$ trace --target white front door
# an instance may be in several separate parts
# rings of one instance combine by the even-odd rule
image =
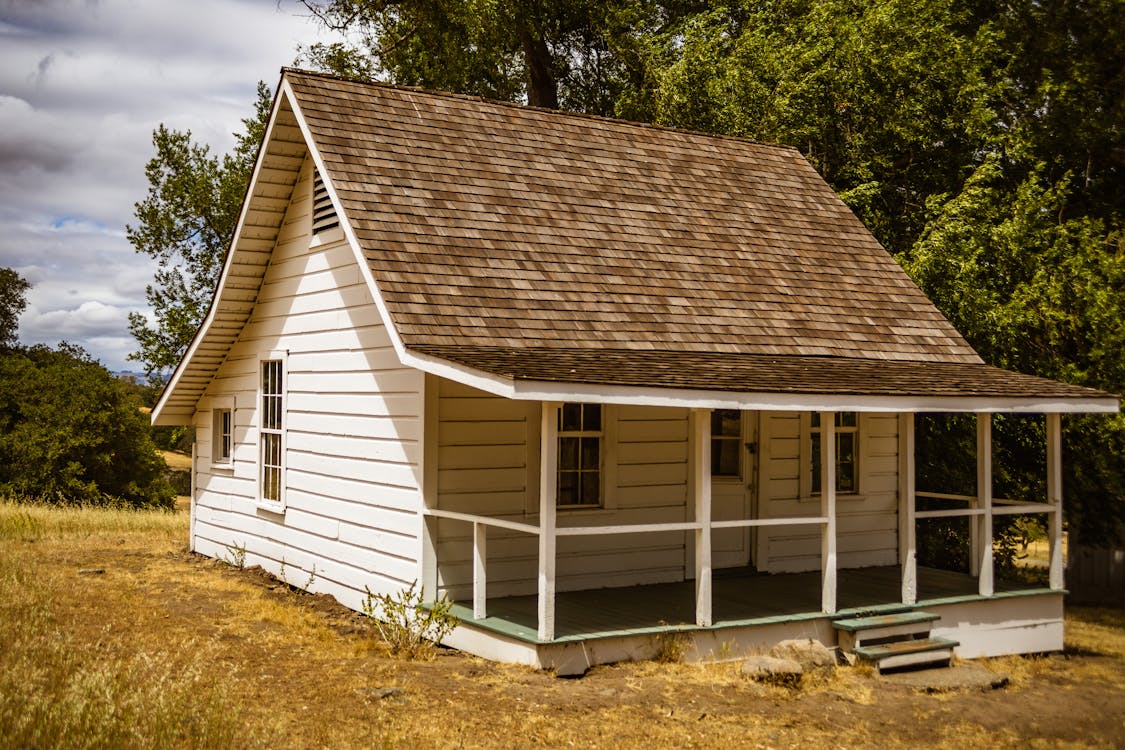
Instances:
[[[730,410],[713,410],[711,432],[712,440],[712,519],[716,521],[752,518],[756,476],[756,439],[758,412]],[[751,565],[751,528],[718,529],[712,532],[712,567],[716,569]]]

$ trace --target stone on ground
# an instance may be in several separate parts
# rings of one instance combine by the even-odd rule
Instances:
[[[796,661],[805,671],[830,670],[836,667],[836,658],[832,651],[817,640],[807,639],[794,639],[780,642],[774,646],[769,655],[774,657]]]

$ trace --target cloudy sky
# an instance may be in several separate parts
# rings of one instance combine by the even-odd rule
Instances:
[[[144,290],[154,270],[148,258],[135,253],[125,237],[124,226],[132,221],[133,206],[148,191],[143,167],[152,154],[151,133],[158,124],[192,132],[194,138],[222,154],[231,148],[242,117],[250,116],[258,79],[276,87],[281,66],[293,63],[298,44],[326,40],[293,0],[0,0],[0,267],[13,267],[33,285],[20,325],[21,342],[56,344],[60,339],[80,344],[112,370],[142,369],[125,358],[136,346],[127,329],[127,313],[146,310]]]

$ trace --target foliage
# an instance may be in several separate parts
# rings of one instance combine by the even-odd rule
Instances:
[[[435,602],[424,604],[421,590],[415,581],[406,589],[394,594],[375,594],[366,588],[367,595],[362,604],[362,611],[368,617],[373,619],[377,628],[393,654],[412,660],[424,660],[432,657],[434,644],[438,643],[457,626],[458,621],[451,613],[452,603],[443,596]]]
[[[145,293],[153,312],[154,321],[139,313],[130,314],[130,329],[141,349],[130,357],[144,365],[149,375],[175,367],[192,340],[209,307],[233,233],[270,110],[271,98],[268,87],[259,81],[254,115],[243,120],[244,132],[236,134],[236,148],[221,158],[211,155],[209,146],[193,143],[190,131],[170,130],[162,124],[152,134],[156,154],[145,166],[149,187],[146,199],[134,205],[137,224],[128,226],[125,233],[137,252],[151,256],[159,265],[154,284],[148,286]]]
[[[639,109],[630,105],[646,87],[646,36],[671,34],[682,19],[708,5],[700,0],[428,0],[419,3],[402,0],[301,0],[324,27],[346,33],[348,41],[313,45],[302,50],[303,61],[340,74],[368,78],[382,74],[399,83],[598,114],[638,117]]]
[[[18,318],[27,307],[26,294],[30,284],[11,268],[0,268],[0,349],[13,346],[17,343]]]
[[[126,392],[121,383],[79,348],[63,344],[56,351],[43,346],[12,350],[0,355],[0,494],[18,498],[39,498],[58,503],[118,503],[139,507],[173,507],[173,494],[164,477],[165,465],[149,438],[147,421],[137,400]]]

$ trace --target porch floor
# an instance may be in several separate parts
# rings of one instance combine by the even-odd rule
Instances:
[[[555,622],[555,643],[675,629],[695,630],[694,580],[680,582],[556,593]],[[820,610],[821,588],[820,571],[786,574],[762,574],[750,569],[716,570],[712,581],[714,628],[820,618],[825,616]],[[901,569],[897,566],[838,570],[837,603],[839,617],[862,611],[901,610]],[[452,613],[468,625],[537,644],[537,596],[527,595],[487,599],[487,618],[473,620],[471,602],[455,602]],[[918,609],[928,603],[979,599],[977,578],[969,575],[937,569],[918,567]],[[994,582],[997,598],[1045,591],[1022,583],[1006,583],[998,579]]]

